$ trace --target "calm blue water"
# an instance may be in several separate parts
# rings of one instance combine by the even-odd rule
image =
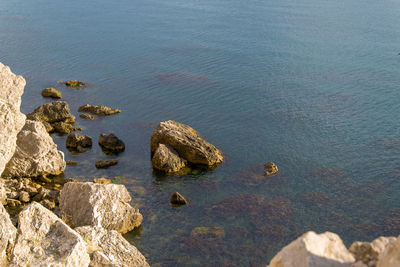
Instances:
[[[354,239],[369,240],[383,234],[400,235],[400,69],[400,2],[394,0],[372,1],[321,0],[209,1],[190,0],[50,1],[0,0],[0,60],[27,79],[22,108],[26,114],[47,101],[39,95],[43,88],[53,86],[59,89],[75,115],[81,104],[101,104],[122,109],[121,114],[92,121],[77,118],[77,124],[96,140],[101,132],[113,132],[127,143],[127,151],[117,156],[105,156],[96,145],[91,151],[78,155],[71,154],[64,148],[65,136],[54,136],[55,140],[68,159],[80,161],[79,165],[68,167],[65,175],[83,180],[104,176],[126,184],[144,216],[143,227],[125,236],[144,253],[152,266],[265,266],[279,249],[306,230],[333,231],[339,234],[348,246]],[[149,149],[150,136],[158,122],[170,119],[189,124],[225,153],[226,161],[214,171],[180,177],[156,177],[152,172]],[[190,205],[178,208],[172,207],[168,202],[170,194],[177,190],[189,199]],[[262,177],[262,162],[275,161],[281,173],[268,179]],[[107,170],[96,170],[93,161],[113,157],[120,159],[120,164]],[[56,81],[78,79],[90,83],[84,90],[70,90]]]

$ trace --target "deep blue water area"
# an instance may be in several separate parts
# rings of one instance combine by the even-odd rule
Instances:
[[[393,0],[305,0],[293,1],[283,0],[247,1],[229,0],[118,0],[60,1],[56,0],[12,1],[0,0],[0,61],[27,80],[21,111],[28,113],[38,106],[51,101],[40,96],[42,88],[53,87],[59,89],[75,116],[79,106],[85,104],[99,104],[122,109],[122,113],[90,121],[77,117],[77,125],[94,138],[95,145],[90,151],[77,155],[65,149],[65,136],[52,135],[68,160],[77,160],[79,165],[67,167],[65,175],[86,181],[98,177],[108,177],[126,185],[144,216],[143,225],[125,237],[143,252],[152,266],[265,266],[280,248],[307,230],[338,232],[348,246],[354,240],[371,240],[378,236],[400,234],[400,29],[400,2]],[[213,171],[194,173],[181,177],[161,177],[152,172],[149,143],[151,134],[158,122],[170,119],[188,124],[224,152],[225,162]],[[97,145],[97,136],[103,132],[113,132],[126,143],[126,151],[116,156],[105,155]],[[169,195],[177,190],[189,199],[189,205],[175,208],[169,204]],[[120,164],[105,170],[96,170],[94,161],[116,157]],[[268,178],[263,177],[263,162],[274,161],[281,171],[276,175]],[[89,83],[83,90],[69,89],[57,81],[76,79]]]

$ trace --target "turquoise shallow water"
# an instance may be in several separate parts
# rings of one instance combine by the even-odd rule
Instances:
[[[400,2],[388,0],[380,1],[311,0],[289,1],[208,1],[184,0],[58,1],[40,0],[32,2],[17,1],[0,1],[0,60],[27,79],[22,108],[26,114],[47,101],[39,95],[42,88],[56,86],[77,116],[77,106],[88,103],[106,105],[124,110],[121,114],[92,121],[76,120],[86,133],[96,138],[102,132],[113,132],[127,143],[127,150],[118,156],[119,165],[106,170],[96,170],[94,160],[115,157],[104,155],[98,147],[80,155],[70,154],[64,147],[65,136],[55,136],[55,141],[66,154],[66,158],[79,161],[79,165],[66,168],[65,176],[88,180],[98,176],[117,177],[114,181],[126,184],[144,215],[143,227],[125,236],[142,251],[153,266],[264,266],[282,246],[306,230],[337,232],[348,245],[354,240],[370,240],[381,234],[396,235],[400,234],[400,135],[399,131],[400,111]],[[158,177],[152,172],[149,148],[150,136],[157,122],[170,119],[189,124],[225,153],[226,162],[213,171],[181,177]],[[177,190],[188,198],[191,205],[178,208],[168,205],[169,194]],[[269,179],[262,179],[262,162],[275,161],[281,173]],[[56,82],[69,79],[78,79],[90,83],[84,90],[71,90]]]

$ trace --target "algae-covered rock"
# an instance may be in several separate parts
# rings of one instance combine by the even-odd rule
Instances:
[[[75,229],[79,234],[87,240],[89,253],[93,253],[90,265],[88,266],[107,266],[124,267],[128,266],[143,267],[149,267],[149,265],[144,257],[137,248],[124,239],[121,234],[116,231],[107,231],[99,227],[82,226]]]
[[[187,125],[170,120],[171,121],[160,122],[154,131],[151,137],[151,154],[155,153],[160,144],[166,144],[173,148],[179,155],[179,156],[193,164],[196,164],[209,166],[213,166],[222,162],[223,158],[222,154],[216,147],[199,136],[199,135],[194,129]]]
[[[125,233],[133,229],[141,224],[143,218],[138,209],[133,208],[130,204],[131,199],[130,195],[124,185],[108,184],[84,183],[80,182],[74,183],[69,182],[65,184],[60,195],[60,208],[62,212],[63,219],[72,227],[76,227],[88,225],[93,226],[100,226],[108,230],[115,230],[121,233]]]
[[[21,130],[25,123],[25,115],[20,112],[21,98],[26,83],[24,77],[16,75],[11,72],[10,68],[0,63],[0,177],[6,164],[11,158],[15,152],[17,136],[18,132]]]
[[[112,152],[123,152],[125,149],[125,143],[112,133],[111,133],[108,135],[107,135],[103,133],[99,136],[98,142],[101,147],[105,150]]]
[[[317,234],[311,231],[304,234],[281,250],[270,262],[269,267],[322,267],[326,266],[335,267],[350,267],[355,261],[354,257],[347,249],[338,235],[328,232],[321,234]]]
[[[50,87],[51,88],[46,88],[42,90],[41,95],[44,97],[48,97],[57,99],[61,98],[61,92],[54,88]]]
[[[22,210],[18,217],[18,234],[11,261],[9,266],[74,266],[78,267],[83,266],[88,266],[90,261],[89,255],[86,253],[87,246],[82,237],[68,226],[53,213],[38,203],[33,202]]]
[[[57,150],[57,146],[47,132],[43,124],[37,121],[26,120],[26,123],[22,130],[19,132],[17,142],[17,148],[12,158],[7,164],[2,176],[5,177],[31,177],[44,176],[50,174],[56,175],[62,173],[65,168],[64,154],[61,151]]]
[[[119,109],[113,109],[109,107],[86,104],[80,107],[79,106],[78,112],[88,112],[97,115],[111,115],[116,114],[121,112],[121,110]]]
[[[66,81],[65,84],[66,86],[71,87],[78,87],[85,86],[86,84],[86,83],[81,81],[75,80],[69,80],[71,81]]]
[[[176,151],[167,145],[161,144],[160,144],[158,148],[156,150],[153,156],[152,161],[153,168],[160,171],[164,172],[168,174],[175,173],[184,168],[187,164],[186,160],[182,159]]]
[[[27,118],[30,120],[34,120],[51,123],[57,122],[74,123],[76,118],[71,114],[69,106],[67,102],[63,101],[57,101],[42,105],[37,108],[31,113],[27,114]]]

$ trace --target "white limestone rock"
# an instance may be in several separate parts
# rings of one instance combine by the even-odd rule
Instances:
[[[377,267],[396,267],[400,266],[400,236],[394,241],[389,243],[381,255],[378,261]]]
[[[100,184],[88,182],[70,182],[65,184],[60,194],[60,207],[64,221],[73,227],[88,226],[102,227],[108,230],[115,230],[121,233],[125,233],[133,229],[141,224],[143,218],[138,209],[133,208],[130,204],[131,198],[129,193],[124,185],[110,184]]]
[[[355,261],[354,257],[347,249],[338,235],[330,232],[326,232],[322,234],[316,234],[315,232],[309,231],[282,249],[271,261],[269,266],[272,267],[350,267]]]
[[[15,243],[15,241],[17,230],[12,223],[10,219],[9,215],[0,202],[0,267],[7,266],[7,265],[10,259],[10,255],[12,250]]]
[[[0,177],[6,164],[14,154],[16,146],[16,141],[18,133],[24,125],[26,116],[20,112],[21,98],[26,83],[24,77],[16,75],[11,72],[10,68],[0,63]]]
[[[354,256],[356,260],[361,262],[370,267],[374,266],[375,267],[380,257],[387,246],[392,242],[396,241],[396,237],[384,237],[382,236],[371,242],[362,242],[358,241],[353,243],[350,247],[349,250]]]
[[[42,175],[54,174],[54,175],[62,173],[64,171],[66,164],[64,160],[64,155],[61,151],[57,150],[57,146],[47,132],[43,124],[37,121],[26,120],[26,122],[24,126],[17,136],[17,148],[12,158],[7,164],[2,176],[5,177],[36,177]]]
[[[110,262],[115,267],[123,267],[127,266],[138,267],[148,267],[149,265],[144,257],[137,248],[124,239],[121,234],[114,230],[108,231],[100,227],[83,226],[74,229],[88,242],[88,252],[93,253],[91,262],[89,266],[109,266]]]
[[[80,235],[73,230],[54,214],[38,203],[34,202],[22,209],[18,217],[18,232],[16,244],[13,250],[12,258],[9,267],[24,266],[72,266],[81,267],[88,266],[90,262],[90,258],[87,252],[87,245]]]

